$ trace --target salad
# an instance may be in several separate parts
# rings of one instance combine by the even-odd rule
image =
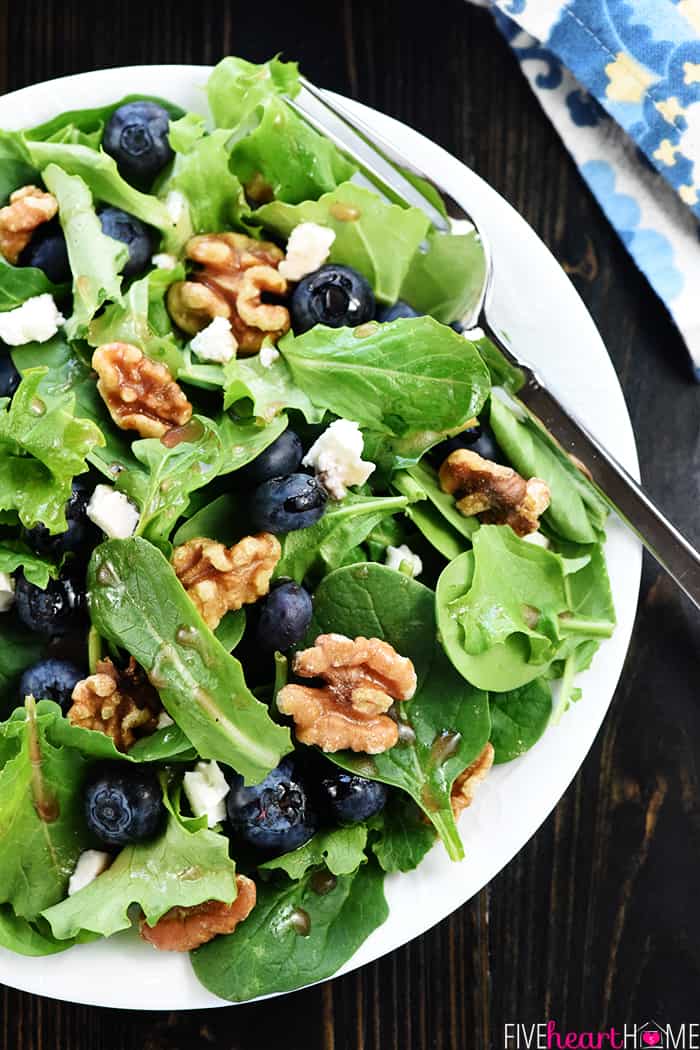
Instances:
[[[333,974],[388,915],[383,883],[415,868],[433,847],[464,859],[457,822],[494,764],[516,760],[581,696],[575,679],[616,624],[603,550],[606,509],[582,470],[510,407],[484,333],[460,327],[483,282],[484,261],[475,232],[439,233],[421,211],[390,203],[357,179],[352,163],[286,105],[299,87],[296,64],[225,58],[208,78],[209,119],[161,100],[134,95],[103,107],[63,113],[37,128],[0,132],[0,855],[0,946],[38,957],[129,929],[159,950],[189,951],[195,974],[209,991],[232,1002],[296,988]]]

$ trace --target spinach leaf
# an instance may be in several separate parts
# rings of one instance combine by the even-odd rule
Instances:
[[[94,551],[87,576],[92,622],[102,637],[132,653],[158,690],[166,709],[202,757],[215,759],[233,767],[250,782],[261,781],[291,748],[289,731],[273,723],[264,704],[258,702],[247,687],[240,662],[230,655],[206,626],[163,555],[147,541],[138,537],[126,540],[110,540]]]
[[[441,490],[437,473],[426,463],[419,463],[395,474],[391,482],[392,486],[409,499],[408,514],[425,536],[445,557],[453,558],[469,547],[471,539],[480,525],[476,518],[463,516],[457,507],[453,496]]]
[[[0,908],[0,946],[21,955],[38,957],[53,954],[64,951],[73,946],[74,941],[59,941],[53,937],[49,931],[41,931],[34,925],[26,920],[15,915],[11,907],[7,904],[2,904]]]
[[[378,833],[372,840],[371,848],[383,870],[387,872],[407,872],[415,869],[436,842],[435,828],[427,822],[419,809],[411,799],[400,793],[390,793],[387,804],[383,812],[371,821],[371,828]]]
[[[384,566],[370,563],[342,568],[325,577],[316,591],[309,641],[321,633],[333,631],[353,637],[360,635],[385,639],[401,654],[413,660],[419,684],[413,699],[398,706],[404,727],[401,740],[393,749],[372,757],[343,752],[327,756],[344,768],[371,779],[377,779],[406,791],[428,816],[442,838],[452,859],[460,859],[464,852],[450,804],[452,782],[480,752],[488,739],[490,727],[487,696],[468,684],[454,671],[437,639],[434,593],[420,583]]]
[[[28,299],[42,294],[49,293],[56,296],[63,292],[63,287],[52,284],[41,269],[30,267],[15,267],[11,265],[0,254],[0,311],[12,310],[20,306]]]
[[[11,574],[21,566],[27,580],[41,589],[45,589],[50,578],[56,578],[59,569],[54,564],[31,551],[24,543],[18,540],[5,539],[0,541],[0,572]]]
[[[242,537],[243,533],[241,522],[243,515],[242,501],[239,494],[226,493],[204,506],[178,528],[173,538],[173,544],[177,546],[197,537],[206,537],[230,545]]]
[[[82,890],[42,911],[56,939],[72,938],[86,930],[106,937],[130,927],[129,908],[135,904],[139,905],[151,927],[172,907],[190,907],[211,899],[231,903],[236,897],[235,865],[228,855],[228,840],[222,835],[204,828],[193,830],[180,815],[173,800],[164,791],[164,800],[168,814],[166,829],[155,841],[126,847],[119,853],[110,867]]]
[[[1,620],[2,626],[0,633],[0,701],[3,705],[14,701],[16,697],[16,689],[19,678],[23,671],[40,658],[46,642],[38,635],[13,622],[10,616],[4,613]]]
[[[10,403],[0,410],[0,510],[16,509],[23,524],[30,527],[41,521],[52,534],[66,529],[65,505],[70,496],[72,477],[87,470],[86,456],[105,442],[99,430],[91,420],[75,418],[73,397],[50,397],[38,391],[47,371],[45,367],[26,371]]]
[[[121,292],[121,271],[128,258],[128,250],[125,245],[104,234],[93,206],[92,196],[85,182],[78,176],[68,175],[56,164],[50,164],[43,172],[44,183],[58,201],[60,222],[64,233],[73,279],[73,313],[66,325],[66,333],[70,339],[83,335],[89,322],[106,299],[119,299]]]
[[[296,385],[286,361],[280,358],[268,367],[263,366],[258,355],[250,359],[233,358],[224,368],[224,408],[228,409],[240,402],[251,401],[253,415],[268,424],[275,420],[285,408],[294,408],[301,412],[308,422],[320,422],[323,417],[323,409],[315,407],[307,393]]]
[[[218,419],[217,423],[223,446],[223,453],[220,474],[226,474],[239,469],[259,456],[287,427],[287,418],[285,414],[278,415],[264,426],[253,420],[234,420],[226,411]]]
[[[257,107],[277,95],[287,94],[294,96],[299,92],[299,75],[297,62],[282,62],[277,56],[266,63],[256,64],[237,57],[230,56],[221,60],[212,72],[207,83],[207,95],[210,109],[217,127],[233,128],[254,113]]]
[[[491,693],[489,698],[492,724],[490,739],[495,751],[494,763],[504,763],[516,758],[530,749],[543,734],[549,722],[552,712],[552,700],[551,691],[546,681],[539,678],[519,688],[503,693]]]
[[[411,304],[418,312],[429,314],[445,324],[462,317],[476,306],[480,298],[486,275],[485,257],[480,240],[474,229],[465,234],[446,234],[432,229],[427,236],[427,251],[421,245],[415,253],[401,287],[400,297]]]
[[[258,885],[256,905],[249,917],[230,935],[220,936],[192,953],[191,958],[195,974],[208,990],[230,1001],[246,1001],[260,995],[293,990],[330,976],[351,957],[371,932],[386,920],[388,912],[383,890],[383,871],[371,860],[351,874],[338,876],[335,887],[322,895],[314,889],[313,872],[308,872],[300,881]]]
[[[607,506],[578,468],[563,453],[553,449],[541,435],[538,426],[529,419],[519,420],[499,398],[492,398],[490,410],[490,421],[496,439],[506,454],[510,463],[526,478],[534,476],[543,478],[551,490],[551,503],[543,518],[544,522],[563,539],[585,544],[595,543],[601,538],[608,512]]]
[[[289,577],[301,583],[308,574],[316,575],[329,572],[345,563],[350,550],[362,543],[377,524],[387,517],[403,511],[407,502],[402,496],[388,496],[376,497],[351,493],[342,500],[330,503],[321,519],[310,527],[288,533],[282,537],[282,555],[275,569],[275,575]]]
[[[266,862],[259,866],[262,871],[283,870],[293,881],[302,878],[310,869],[324,865],[334,875],[350,875],[362,864],[366,862],[365,849],[367,841],[367,829],[363,824],[350,827],[329,829],[319,832],[305,844],[290,852]]]
[[[237,646],[244,634],[246,623],[246,613],[244,608],[227,612],[215,630],[215,635],[227,652],[232,652]]]
[[[336,236],[330,250],[330,261],[351,266],[366,277],[380,302],[392,303],[399,297],[402,284],[418,247],[426,236],[430,223],[424,212],[416,208],[405,208],[386,202],[374,192],[350,182],[346,182],[316,200],[308,199],[319,194],[310,192],[300,199],[303,203],[283,203],[280,198],[257,209],[254,219],[279,237],[287,239],[295,227],[302,222],[312,222],[334,229]]]
[[[285,335],[278,347],[291,371],[292,379],[310,398],[315,405],[357,422],[363,427],[400,436],[417,431],[438,430],[458,427],[478,413],[489,391],[488,374],[477,352],[458,333],[428,317],[418,317],[381,324],[371,323],[365,326],[333,329],[317,326],[300,336]]]

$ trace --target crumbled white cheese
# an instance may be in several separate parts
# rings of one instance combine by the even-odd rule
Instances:
[[[330,424],[314,443],[302,461],[303,465],[313,467],[318,477],[333,499],[341,499],[346,495],[349,486],[364,484],[375,469],[375,464],[361,459],[363,448],[363,437],[357,422],[339,418]]]
[[[180,191],[172,190],[167,195],[164,202],[167,211],[174,226],[178,224],[185,214],[188,209],[188,204],[184,195]]]
[[[165,710],[162,710],[158,716],[157,724],[156,728],[160,729],[168,727],[174,724],[173,720]]]
[[[151,261],[152,265],[160,269],[171,271],[178,265],[178,259],[173,254],[163,252],[165,253],[158,253],[152,256]]]
[[[22,305],[12,310],[0,313],[0,339],[10,346],[18,346],[33,342],[43,343],[53,337],[65,320],[58,310],[52,295],[45,293],[28,299]]]
[[[139,522],[140,516],[138,509],[126,496],[109,485],[98,484],[91,497],[86,510],[87,516],[111,539],[118,538],[122,539],[130,537],[134,532]]]
[[[549,549],[551,545],[549,539],[539,531],[535,531],[526,535],[522,538],[527,542],[545,549]]]
[[[83,889],[109,867],[112,861],[112,856],[106,852],[90,849],[80,853],[75,869],[69,879],[68,890],[68,896],[71,896]]]
[[[186,772],[183,779],[183,788],[193,813],[197,817],[206,815],[209,828],[225,819],[226,815],[225,799],[229,791],[229,785],[224,775],[216,761],[201,761],[196,764],[195,770]]]
[[[190,344],[191,348],[200,359],[225,364],[235,356],[238,344],[232,332],[230,321],[223,317],[215,317],[210,323],[193,338]]]
[[[330,228],[311,222],[303,222],[295,227],[292,231],[287,244],[286,257],[279,265],[279,273],[288,280],[297,281],[318,269],[327,259],[336,236],[335,231]]]
[[[483,330],[479,327],[475,327],[468,330],[466,330],[462,333],[464,337],[472,341],[477,341],[485,338],[485,334]]]
[[[269,344],[263,344],[259,352],[259,360],[262,367],[269,369],[280,356],[279,351],[273,346]]]
[[[386,565],[392,569],[400,571],[402,565],[410,567],[410,575],[414,578],[420,575],[423,569],[422,559],[405,544],[396,547],[391,545],[387,545],[385,561]]]
[[[7,572],[0,572],[0,613],[5,612],[11,607],[14,601],[14,597],[15,585],[14,580]]]

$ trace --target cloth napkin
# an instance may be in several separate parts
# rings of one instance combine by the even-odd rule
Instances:
[[[695,379],[700,382],[700,119],[700,0],[471,0],[490,8],[531,86],[603,210],[636,263],[671,314],[688,348]]]

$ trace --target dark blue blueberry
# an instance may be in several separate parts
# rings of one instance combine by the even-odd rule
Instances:
[[[20,571],[16,578],[15,598],[17,615],[23,624],[31,630],[42,634],[60,636],[80,625],[85,612],[85,596],[84,583],[75,576],[63,574],[56,579],[49,580],[47,587],[42,589],[27,581]]]
[[[259,485],[253,493],[250,509],[250,515],[256,530],[274,533],[284,533],[308,527],[312,525],[321,518],[325,510],[328,497],[325,490],[315,477],[304,474],[295,473],[284,477],[275,477]]]
[[[384,784],[339,769],[321,780],[321,796],[331,817],[340,824],[350,825],[364,822],[384,808],[387,798],[387,788]]]
[[[173,157],[173,152],[168,139],[170,116],[164,108],[154,102],[138,101],[125,104],[116,109],[107,123],[103,134],[102,145],[105,151],[114,158],[121,174],[125,179],[138,185],[148,185]]]
[[[19,702],[23,703],[26,696],[31,695],[36,699],[49,699],[59,704],[64,714],[71,705],[72,692],[77,682],[86,677],[86,673],[70,661],[51,657],[39,661],[25,670],[21,678],[19,688]]]
[[[496,442],[492,432],[489,428],[478,424],[433,447],[428,454],[428,459],[438,468],[450,454],[459,449],[468,449],[477,453],[485,459],[501,464],[508,464],[505,455]]]
[[[303,447],[300,439],[294,431],[287,429],[274,441],[254,460],[248,464],[237,474],[238,478],[248,484],[259,484],[272,478],[287,475],[297,470],[303,456]]]
[[[131,277],[144,271],[149,264],[154,250],[154,240],[150,229],[139,219],[115,207],[107,206],[98,209],[98,214],[103,232],[108,236],[128,246],[129,257],[122,271],[124,277]]]
[[[422,315],[411,307],[409,304],[402,300],[397,300],[394,304],[382,307],[378,310],[376,318],[379,322],[385,323],[399,319],[420,317]]]
[[[156,770],[151,765],[105,762],[92,771],[85,788],[84,796],[85,818],[89,831],[105,846],[123,846],[153,839],[163,827],[165,812],[161,788]]]
[[[101,535],[100,531],[89,519],[86,512],[91,493],[82,481],[76,479],[73,483],[71,496],[65,507],[67,529],[63,532],[52,535],[43,524],[38,524],[29,529],[24,530],[24,538],[29,547],[40,556],[56,559],[67,553],[82,554],[86,560],[95,545],[99,542]]]
[[[450,327],[459,334],[462,334],[464,331],[464,327],[462,323],[457,320],[451,321],[449,327]]]
[[[290,581],[281,583],[273,588],[261,604],[261,610],[257,628],[257,641],[262,650],[284,652],[304,637],[310,623],[313,610],[312,600],[308,592],[298,584]]]
[[[18,260],[20,266],[30,266],[42,270],[48,279],[56,284],[62,284],[71,280],[71,272],[66,243],[63,231],[57,219],[38,228],[27,245],[22,251]]]
[[[291,300],[292,326],[296,334],[303,333],[319,323],[334,328],[346,326],[354,327],[374,318],[376,305],[373,292],[365,277],[350,267],[328,263],[302,279],[296,287]]]
[[[319,819],[309,797],[309,793],[294,756],[289,755],[259,784],[246,787],[241,776],[234,774],[227,799],[227,814],[234,836],[258,850],[277,855],[293,850],[309,840],[318,829]]]
[[[21,380],[20,374],[14,365],[8,348],[4,346],[0,346],[0,397],[6,397],[11,398],[14,394]]]

